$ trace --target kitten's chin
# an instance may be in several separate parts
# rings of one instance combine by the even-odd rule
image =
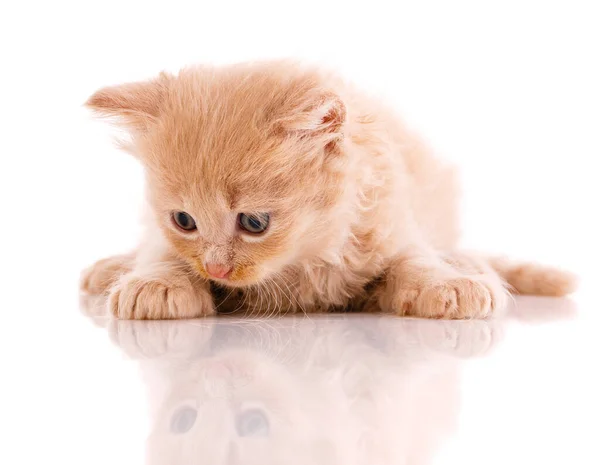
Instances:
[[[261,281],[242,280],[222,279],[210,278],[211,281],[219,285],[224,287],[235,288],[240,288],[249,287],[257,284]]]
[[[220,286],[225,287],[232,289],[238,289],[251,287],[258,286],[265,281],[262,279],[219,279],[211,278],[211,282],[212,281]]]

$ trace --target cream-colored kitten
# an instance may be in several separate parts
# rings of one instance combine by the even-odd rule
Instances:
[[[107,293],[110,313],[122,319],[187,318],[215,314],[215,289],[221,308],[229,311],[241,307],[254,312],[313,312],[347,308],[435,318],[481,318],[505,306],[507,285],[518,293],[560,296],[575,290],[575,278],[559,270],[469,255],[458,250],[457,188],[453,169],[438,161],[392,112],[332,74],[286,62],[268,62],[219,67],[205,66],[185,69],[176,76],[164,74],[153,80],[100,89],[86,104],[100,115],[115,117],[131,133],[130,149],[145,167],[150,209],[146,238],[134,253],[101,260],[83,274],[82,289],[91,294]]]

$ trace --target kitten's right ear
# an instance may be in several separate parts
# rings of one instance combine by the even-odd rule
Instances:
[[[116,118],[129,129],[136,130],[143,130],[159,116],[168,88],[170,77],[162,72],[159,77],[149,81],[129,83],[100,89],[88,99],[85,105],[99,115]]]

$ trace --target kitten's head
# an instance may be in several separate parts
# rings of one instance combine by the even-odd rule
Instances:
[[[340,215],[344,214],[343,200],[346,196],[347,162],[344,149],[346,110],[340,97],[325,87],[318,73],[299,69],[287,63],[269,63],[216,68],[202,67],[183,70],[176,76],[162,74],[154,80],[101,89],[88,100],[87,105],[102,115],[116,117],[132,136],[131,149],[145,167],[149,189],[149,198],[157,223],[175,250],[203,276],[233,286],[255,284],[304,258],[332,256],[340,236],[347,233],[347,225],[340,223]]]

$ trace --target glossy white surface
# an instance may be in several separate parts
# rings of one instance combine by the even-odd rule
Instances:
[[[532,464],[600,464],[597,440],[600,406],[598,316],[572,300],[519,297],[507,316],[486,321],[433,321],[355,314],[252,320],[227,317],[174,322],[130,322],[83,315],[32,323],[12,347],[2,411],[13,434],[1,453],[20,459],[15,463],[38,463],[45,457],[59,458],[63,463],[184,464],[207,463],[240,464],[276,463],[301,464]]]

